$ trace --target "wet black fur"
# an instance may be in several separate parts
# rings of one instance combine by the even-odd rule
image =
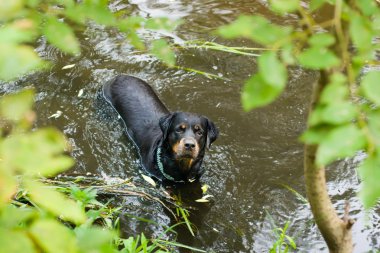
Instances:
[[[203,116],[191,113],[183,112],[175,112],[171,113],[160,100],[151,87],[144,81],[136,77],[124,75],[120,75],[105,84],[103,88],[103,94],[106,99],[116,110],[122,118],[127,128],[127,132],[130,137],[138,148],[141,158],[141,162],[145,170],[161,181],[166,180],[157,167],[156,154],[157,149],[160,145],[162,151],[161,158],[165,172],[177,181],[182,181],[186,182],[193,178],[198,179],[204,172],[201,166],[205,151],[218,136],[218,131],[213,122]],[[201,125],[203,132],[202,136],[198,136],[197,141],[200,148],[199,154],[192,164],[191,169],[186,169],[179,159],[173,153],[172,148],[169,143],[175,142],[175,138],[179,138],[174,129],[176,122],[181,122],[183,121],[193,122]],[[195,136],[197,134],[189,132]]]

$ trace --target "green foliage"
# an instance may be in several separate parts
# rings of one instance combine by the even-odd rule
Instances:
[[[47,19],[44,27],[43,32],[46,38],[50,43],[58,48],[64,52],[72,54],[78,54],[80,51],[80,46],[78,41],[74,33],[70,27],[66,24],[64,22],[60,22],[56,17],[47,17]]]
[[[192,236],[195,236],[192,226],[192,225],[189,219],[190,214],[189,211],[182,207],[182,200],[180,195],[178,196],[174,196],[177,206],[176,208],[177,216],[182,218]]]
[[[379,151],[367,158],[361,165],[359,169],[360,178],[365,182],[362,186],[361,193],[360,191],[359,196],[363,199],[363,203],[366,208],[369,208],[377,204],[378,197],[379,199],[380,185],[378,180],[380,177],[380,158]]]
[[[0,121],[2,128],[7,130],[0,138],[0,253],[17,252],[48,252],[82,253],[91,252],[105,253],[124,252],[168,252],[175,247],[180,247],[202,251],[171,241],[160,239],[149,240],[143,235],[125,240],[118,237],[116,230],[118,226],[118,215],[121,207],[115,208],[102,204],[96,200],[97,192],[94,188],[81,189],[75,186],[64,188],[53,187],[39,181],[40,176],[53,176],[70,168],[74,161],[63,153],[67,144],[63,135],[56,130],[49,128],[31,130],[35,117],[32,108],[35,93],[31,90],[26,90],[19,93],[5,96],[0,99]],[[71,198],[68,198],[63,192],[70,194]],[[94,224],[102,224],[101,228]]]
[[[73,231],[63,225],[57,221],[53,219],[42,219],[44,218],[34,221],[29,230],[31,236],[38,246],[45,252],[55,252],[64,253],[73,252],[77,252],[78,250],[75,237]]]
[[[380,77],[380,72],[378,71],[371,71],[364,76],[361,83],[361,89],[364,96],[369,100],[378,106],[380,106],[380,87],[379,83]]]
[[[256,107],[265,105],[269,103],[279,96],[285,87],[287,79],[287,71],[283,64],[278,59],[275,52],[269,51],[270,52],[263,53],[259,59],[258,65],[260,70],[259,74],[254,75],[245,85],[242,95],[242,104],[244,109],[248,110],[252,109]]]
[[[311,47],[306,49],[300,54],[298,56],[299,63],[303,66],[307,68],[315,70],[326,69],[338,66],[340,62],[340,61],[334,53],[330,50],[324,47],[314,46]]]
[[[275,221],[271,214],[266,210],[265,211],[266,213],[270,223],[273,228],[273,232],[276,238],[276,242],[273,242],[272,246],[269,250],[270,253],[286,253],[292,250],[296,250],[297,246],[293,238],[287,234],[289,226],[289,221],[286,222],[283,228],[277,226]],[[285,187],[288,188],[288,186]],[[293,188],[292,191],[294,191]]]
[[[328,164],[337,159],[347,157],[354,155],[357,151],[362,149],[366,146],[366,141],[365,137],[363,133],[357,126],[350,124],[334,128],[328,132],[324,138],[320,141],[317,153],[317,159],[316,161],[318,166],[322,166]]]
[[[282,14],[285,13],[289,13],[293,12],[297,10],[300,3],[299,4],[299,0],[271,0],[270,3],[271,7],[273,10]]]
[[[218,29],[218,33],[224,37],[231,39],[241,37],[247,38],[257,42],[264,45],[271,46],[278,45],[285,42],[287,38],[292,31],[292,28],[288,27],[281,26],[275,25],[269,22],[266,18],[259,16],[241,16],[234,22],[226,26],[222,27]]]
[[[85,26],[88,21],[93,21],[99,24],[120,29],[137,49],[144,50],[146,46],[139,37],[137,33],[138,29],[161,30],[173,30],[179,23],[166,18],[146,19],[139,17],[128,16],[124,13],[112,13],[108,8],[108,0],[91,0],[77,1],[67,0],[63,1],[49,0],[13,0],[11,1],[1,1],[0,6],[0,21],[2,25],[0,28],[0,80],[10,80],[37,70],[41,70],[48,65],[41,59],[30,45],[30,42],[34,42],[38,38],[42,36],[51,44],[64,52],[72,55],[76,55],[80,54],[80,44],[75,34],[74,28],[79,28]],[[154,42],[151,53],[155,55],[169,65],[173,66],[175,61],[174,54],[168,45],[162,41],[158,42]]]
[[[273,24],[264,17],[254,16],[240,16],[234,22],[218,29],[218,33],[223,37],[231,39],[242,37],[250,39],[271,49],[280,50],[277,58],[275,51],[268,53],[263,53],[258,59],[258,71],[245,83],[241,97],[243,107],[246,111],[269,104],[279,96],[284,89],[287,82],[286,68],[290,66],[300,66],[304,68],[319,71],[322,79],[319,84],[322,89],[321,95],[309,116],[307,129],[300,139],[308,144],[317,145],[316,166],[325,166],[339,159],[353,156],[359,151],[365,151],[368,157],[358,169],[363,181],[360,195],[367,208],[374,205],[380,196],[380,188],[374,184],[380,180],[380,174],[378,165],[380,145],[379,141],[380,117],[378,110],[380,104],[379,71],[371,70],[363,76],[364,68],[371,64],[379,66],[380,62],[375,57],[378,47],[380,11],[377,3],[371,0],[359,1],[340,1],[337,5],[335,1],[325,0],[311,0],[307,9],[296,0],[290,0],[282,1],[272,0],[268,2],[272,10],[282,15],[296,12],[300,18],[299,24],[303,29]],[[331,8],[335,8],[335,13],[331,21],[324,23],[318,23],[314,16],[327,2]]]
[[[164,39],[160,39],[152,42],[152,50],[151,48],[152,53],[156,55],[157,57],[168,65],[170,66],[174,66],[175,62],[175,55],[168,44]]]
[[[289,222],[286,222],[285,226],[284,224],[284,228],[278,228],[274,229],[274,233],[275,233],[278,239],[277,240],[273,245],[271,249],[270,248],[270,253],[286,253],[288,252],[290,247],[295,250],[296,250],[296,244],[293,239],[293,238],[287,235],[286,234],[287,230],[289,226]]]

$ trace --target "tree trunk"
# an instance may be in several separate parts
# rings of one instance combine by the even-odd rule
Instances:
[[[304,163],[304,167],[307,195],[315,221],[331,253],[349,253],[353,251],[352,235],[351,228],[354,222],[348,218],[348,203],[346,207],[343,219],[339,218],[334,208],[328,195],[325,176],[325,167],[316,167],[315,162],[316,157],[317,145],[309,145],[305,144]],[[314,110],[320,95],[327,82],[327,73],[321,71],[319,80],[314,84],[310,112]]]

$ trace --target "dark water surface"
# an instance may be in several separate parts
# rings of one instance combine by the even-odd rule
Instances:
[[[284,94],[273,105],[248,113],[243,112],[240,103],[240,91],[243,83],[256,68],[255,58],[204,50],[184,50],[177,52],[177,64],[183,66],[209,72],[228,78],[229,81],[209,79],[204,76],[181,70],[167,68],[155,58],[145,53],[136,53],[121,33],[91,24],[82,34],[78,34],[82,44],[82,56],[72,57],[64,55],[41,40],[37,50],[45,58],[53,62],[51,69],[2,86],[2,93],[10,93],[28,85],[36,87],[37,93],[38,126],[54,125],[64,132],[73,146],[72,154],[76,161],[75,172],[84,174],[88,172],[123,178],[132,177],[134,181],[144,183],[139,174],[139,166],[137,152],[125,135],[116,114],[98,98],[99,89],[105,81],[120,73],[130,74],[142,78],[152,85],[166,105],[172,110],[191,111],[206,115],[213,120],[220,130],[221,136],[215,143],[205,159],[206,172],[201,181],[210,186],[209,193],[214,196],[210,204],[190,204],[191,220],[198,230],[194,239],[184,228],[179,230],[178,241],[212,252],[267,252],[276,239],[273,230],[289,221],[290,225],[288,234],[294,238],[298,246],[297,252],[327,252],[325,245],[312,219],[309,206],[301,201],[281,184],[286,184],[305,196],[302,160],[303,148],[297,139],[304,129],[311,84],[316,76],[296,68],[292,69],[290,81]],[[244,13],[260,14],[284,24],[293,22],[296,17],[289,16],[282,19],[272,16],[268,10],[265,1],[171,0],[144,1],[140,0],[122,1],[113,1],[110,7],[115,11],[124,10],[147,17],[160,17],[167,16],[173,19],[183,18],[184,22],[174,33],[144,32],[143,36],[148,40],[165,37],[175,41],[201,39],[239,46],[253,46],[246,41],[223,41],[211,32],[214,28],[227,23]],[[366,216],[355,194],[360,185],[355,168],[364,155],[359,155],[354,159],[338,162],[328,172],[328,187],[339,212],[343,213],[345,199],[350,201],[352,218],[358,219],[354,226],[355,252],[366,252],[380,247],[380,217],[378,208]],[[121,203],[130,214],[154,221],[161,225],[152,225],[127,217],[122,219],[122,229],[124,234],[143,232],[150,236],[156,236],[174,222],[169,213],[159,204],[137,198],[124,198]],[[199,184],[182,190],[191,199],[191,192],[199,189]],[[59,110],[64,113],[57,119],[48,117]],[[77,64],[73,69],[61,70],[67,64]],[[77,96],[83,88],[83,96]]]

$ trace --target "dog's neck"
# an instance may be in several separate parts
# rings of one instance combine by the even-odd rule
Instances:
[[[189,181],[191,182],[195,180],[196,175],[191,175],[192,168],[198,163],[199,157],[196,159],[189,158],[177,159],[176,160],[175,155],[168,151],[162,145],[158,145],[156,152],[156,163],[159,170],[165,179],[175,182],[185,182]],[[183,175],[188,175],[184,180]],[[183,178],[181,179],[175,179],[177,178]]]
[[[176,180],[171,176],[165,172],[164,166],[162,162],[163,158],[162,159],[161,153],[162,151],[160,146],[159,146],[156,151],[156,163],[158,168],[160,172],[164,177],[165,179],[176,182],[184,182],[183,180],[179,181]]]

